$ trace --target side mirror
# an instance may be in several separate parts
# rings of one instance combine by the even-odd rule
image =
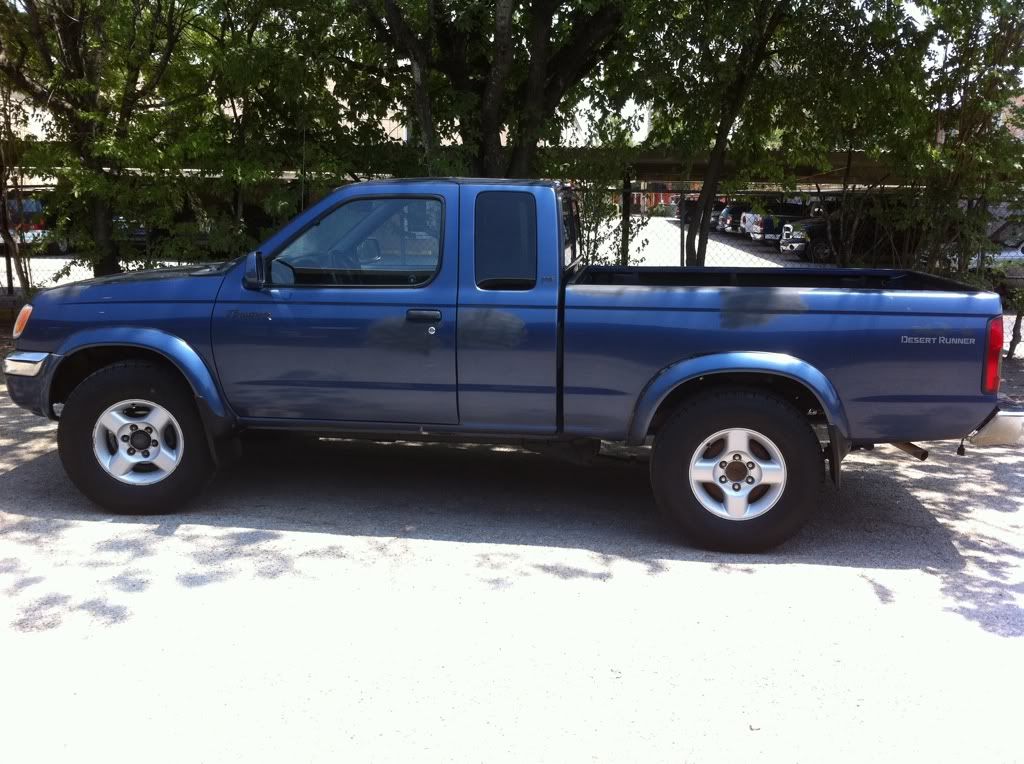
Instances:
[[[242,282],[244,288],[251,290],[260,290],[266,285],[265,274],[265,270],[263,257],[261,251],[251,251],[246,256],[244,273]]]
[[[382,257],[381,250],[379,243],[376,239],[366,239],[359,244],[356,248],[356,254],[358,262],[362,265],[372,264],[381,261]]]

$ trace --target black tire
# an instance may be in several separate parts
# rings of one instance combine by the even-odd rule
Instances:
[[[58,430],[58,450],[64,469],[75,486],[90,500],[112,512],[127,514],[156,514],[177,511],[203,489],[214,469],[202,424],[190,389],[174,372],[156,364],[144,362],[123,362],[102,368],[89,376],[72,391],[61,413]],[[161,481],[148,485],[132,485],[119,481],[102,468],[93,449],[93,430],[98,419],[108,407],[132,397],[157,403],[171,413],[178,424],[183,440],[180,463]]]
[[[828,262],[832,259],[830,248],[827,241],[821,240],[817,240],[809,243],[807,248],[809,251],[809,259],[813,262],[823,263]]]
[[[682,404],[661,427],[655,438],[651,463],[651,482],[658,506],[671,522],[689,541],[713,550],[740,552],[761,551],[778,545],[796,534],[810,518],[820,497],[824,473],[824,458],[818,439],[805,416],[790,403],[770,393],[734,388],[697,395]],[[785,463],[786,480],[778,501],[762,515],[743,520],[724,519],[704,507],[690,484],[689,469],[694,453],[708,437],[727,428],[744,428],[761,434],[771,440],[781,453]]]

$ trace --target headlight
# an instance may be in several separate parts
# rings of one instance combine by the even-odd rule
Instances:
[[[802,230],[797,230],[792,232],[792,238],[797,239],[806,239],[806,232]]]
[[[21,309],[15,321],[12,334],[12,339],[18,339],[23,332],[29,320],[33,309],[30,304],[26,304]]]

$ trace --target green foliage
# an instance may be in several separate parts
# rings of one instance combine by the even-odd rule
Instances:
[[[103,270],[166,259],[231,257],[247,248],[333,186],[366,176],[431,174],[540,175],[573,180],[580,197],[585,249],[591,256],[618,251],[622,221],[613,199],[638,150],[670,151],[687,165],[707,167],[709,188],[729,192],[759,177],[789,189],[813,179],[838,186],[845,199],[836,249],[842,263],[861,255],[846,244],[869,216],[879,219],[877,257],[885,262],[965,276],[986,250],[995,211],[1024,209],[1024,154],[1020,137],[1024,63],[1024,4],[1019,0],[895,3],[885,0],[729,0],[706,2],[405,0],[5,0],[0,5],[0,77],[49,118],[45,139],[29,146],[24,162],[57,180],[51,213],[74,248]],[[633,146],[636,124],[621,114],[650,112],[650,135],[644,147]],[[872,159],[882,170],[864,183],[844,157]]]

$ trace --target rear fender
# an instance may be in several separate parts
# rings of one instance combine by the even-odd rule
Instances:
[[[804,361],[787,354],[760,352],[731,352],[706,355],[677,362],[662,369],[647,385],[637,401],[627,439],[628,444],[638,445],[644,442],[655,414],[668,396],[678,387],[700,377],[726,373],[752,373],[776,375],[796,381],[808,389],[817,399],[828,422],[844,439],[850,438],[846,415],[836,390],[822,372]]]

